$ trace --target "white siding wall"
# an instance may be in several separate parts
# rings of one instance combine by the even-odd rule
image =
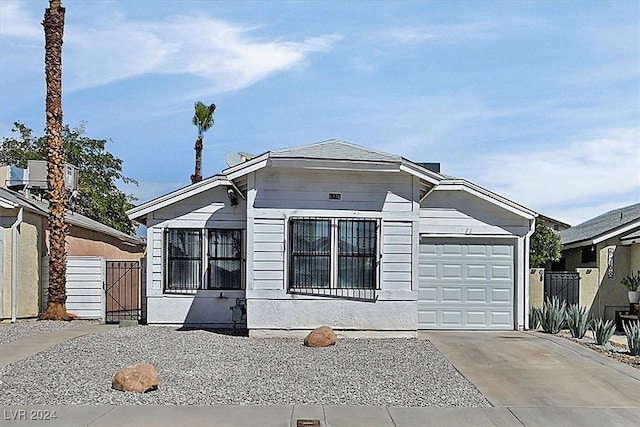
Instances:
[[[384,221],[382,231],[382,282],[381,282],[383,290],[401,290],[410,291],[412,288],[412,279],[413,227],[412,222]]]
[[[413,179],[410,175],[399,173],[376,173],[341,171],[294,170],[273,168],[259,171],[248,182],[256,184],[248,199],[248,218],[253,218],[253,233],[248,234],[248,249],[253,248],[253,261],[246,266],[254,272],[247,291],[248,328],[255,334],[274,329],[304,330],[327,324],[337,329],[373,329],[391,331],[415,331],[417,327],[417,311],[416,294],[412,289],[412,260],[414,228],[419,219]],[[380,251],[382,255],[379,273],[382,288],[378,293],[378,302],[370,302],[287,294],[287,239],[289,217],[347,217],[381,219]],[[340,200],[329,200],[329,193],[340,193]]]
[[[528,221],[524,218],[499,207],[464,191],[449,191],[437,190],[428,195],[421,205],[420,218],[420,233],[434,235],[521,235],[525,235],[529,230]]]
[[[105,260],[101,257],[67,257],[66,286],[67,301],[66,306],[68,312],[78,316],[82,319],[105,319],[105,299],[103,285],[105,278]],[[49,270],[49,257],[44,257],[42,263],[42,297],[43,309],[47,307],[48,296]]]
[[[232,228],[246,230],[246,202],[240,197],[237,206],[230,206],[226,187],[220,186],[209,190],[177,203],[151,213],[147,219],[147,234],[149,253],[147,265],[147,322],[153,324],[179,324],[202,325],[213,327],[233,327],[230,307],[236,304],[236,298],[243,298],[245,294],[244,290],[201,290],[192,295],[176,295],[164,293],[164,231],[168,228],[191,228],[196,229],[219,228]]]

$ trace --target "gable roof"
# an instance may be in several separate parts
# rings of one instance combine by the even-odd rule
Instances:
[[[640,228],[640,203],[613,210],[598,216],[580,224],[563,231],[560,234],[562,244],[576,247],[591,244],[595,244],[616,236],[632,231],[636,228]]]
[[[344,169],[362,170],[357,167],[383,172],[406,172],[416,177],[421,181],[420,197],[425,197],[432,188],[441,184],[446,184],[475,194],[495,204],[529,219],[535,218],[536,213],[516,203],[465,180],[457,179],[447,179],[443,174],[434,171],[425,164],[417,163],[400,156],[387,153],[336,139],[332,139],[321,142],[292,148],[273,150],[254,157],[242,163],[228,167],[219,174],[194,184],[179,189],[144,203],[126,212],[130,218],[144,223],[147,214],[185,199],[199,193],[220,185],[235,186],[235,180],[259,169],[269,166],[293,165],[293,167],[308,167],[312,164],[322,164],[323,169]]]
[[[369,148],[349,143],[340,140],[332,139],[326,141],[304,146],[270,151],[269,153],[271,158],[293,158],[335,160],[363,161],[374,162],[385,162],[400,163],[403,159],[399,156],[386,153]]]
[[[129,235],[78,213],[67,210],[65,212],[65,221],[69,224],[89,230],[105,234],[125,242],[136,245],[145,244],[144,240],[136,236]],[[49,206],[47,202],[35,200],[27,197],[18,192],[6,188],[0,187],[0,202],[4,205],[1,207],[16,209],[23,208],[28,211],[47,218],[49,214]]]

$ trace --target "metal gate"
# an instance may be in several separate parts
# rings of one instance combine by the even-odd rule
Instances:
[[[547,298],[551,299],[555,296],[561,301],[565,300],[567,304],[579,304],[579,292],[580,276],[578,272],[563,272],[545,271],[544,288],[544,295],[545,301]]]
[[[140,322],[145,322],[143,307],[145,300],[143,293],[141,275],[141,262],[137,261],[106,261],[106,271],[105,294],[106,302],[105,323],[118,323],[122,320],[136,320]]]

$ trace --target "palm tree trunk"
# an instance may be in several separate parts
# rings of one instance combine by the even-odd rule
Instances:
[[[196,152],[195,157],[195,173],[191,176],[191,180],[192,184],[198,182],[202,181],[201,168],[202,157],[203,145],[203,141],[202,134],[199,134],[194,148]]]
[[[62,125],[62,50],[65,8],[61,7],[60,0],[50,0],[50,8],[46,9],[43,23],[45,35],[46,112],[48,173],[47,175],[50,209],[48,226],[49,230],[49,278],[48,303],[46,311],[41,315],[41,319],[58,320],[72,320],[66,310],[66,250],[65,246],[66,228],[64,217],[64,205],[65,195],[63,169],[64,165],[64,157],[61,133]]]

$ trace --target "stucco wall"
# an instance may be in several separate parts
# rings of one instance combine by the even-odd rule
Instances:
[[[591,309],[599,288],[599,269],[591,268],[577,268],[576,270],[580,275],[579,306]]]
[[[144,256],[144,244],[135,245],[124,242],[114,237],[82,228],[71,226],[68,234],[66,247],[68,256],[98,256],[103,257],[108,260],[138,260]],[[48,239],[46,244],[48,245]]]
[[[640,274],[640,242],[629,246],[630,262],[630,273],[636,274]]]
[[[540,268],[531,268],[530,271],[530,294],[529,292],[530,307],[542,307],[544,300],[544,269]]]
[[[39,292],[41,257],[41,248],[39,241],[43,226],[41,216],[25,212],[19,229],[18,242],[18,258],[17,307],[16,318],[36,317],[39,313]],[[3,224],[2,273],[2,279],[0,283],[3,287],[2,298],[2,318],[11,319],[12,281],[13,273],[12,266],[12,239],[11,224],[16,220],[17,209],[11,217],[7,217]]]

